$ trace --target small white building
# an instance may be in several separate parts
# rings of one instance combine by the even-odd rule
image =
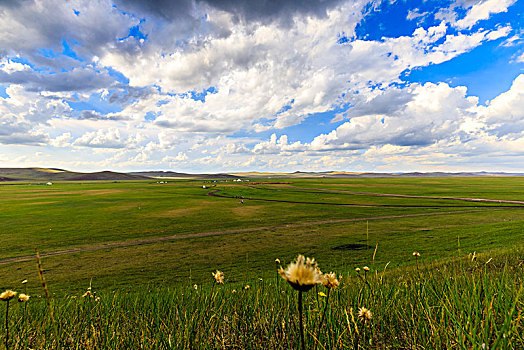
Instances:
[[[46,185],[50,185],[49,186],[54,184],[51,182],[47,182]]]

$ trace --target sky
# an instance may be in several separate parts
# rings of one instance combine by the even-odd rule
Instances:
[[[0,167],[50,167],[78,171],[125,171],[168,170],[193,173],[256,171],[273,172],[315,171],[387,172],[476,171],[524,172],[524,0],[444,1],[425,0],[353,1],[331,0],[153,0],[145,2],[138,0],[0,0]]]

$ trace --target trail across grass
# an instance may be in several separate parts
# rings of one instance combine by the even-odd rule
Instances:
[[[497,203],[514,204],[512,205],[495,205],[483,206],[487,208],[524,208],[524,201],[515,201],[491,199],[471,198],[448,197],[421,196],[369,193],[371,192],[358,192],[340,191],[312,189],[308,189],[298,191],[307,194],[329,192],[339,194],[354,194],[375,196],[382,197],[407,198],[422,199],[441,200],[464,201],[482,203]],[[370,204],[352,203],[301,201],[281,199],[263,198],[256,198],[250,197],[245,200],[249,200],[295,204],[322,205],[344,206],[361,207],[392,208],[476,208],[483,207],[480,205],[436,204],[427,205],[407,204]],[[238,196],[222,194],[219,188],[208,193],[209,196],[234,199],[238,199]],[[243,203],[244,197],[241,197]]]
[[[331,220],[312,222],[305,222],[292,224],[269,226],[257,227],[233,230],[205,232],[185,235],[178,235],[131,241],[113,243],[109,243],[98,245],[86,246],[72,249],[62,250],[40,254],[41,257],[50,257],[60,255],[71,254],[83,252],[126,247],[153,243],[167,241],[172,241],[193,238],[200,238],[214,236],[227,235],[268,230],[283,229],[290,229],[308,226],[316,226],[330,224],[352,222],[365,221],[384,220],[398,218],[402,218],[450,214],[455,214],[458,212],[437,212],[435,213],[425,213],[398,215],[371,217],[348,219]],[[26,255],[12,258],[0,259],[0,264],[9,264],[19,262],[34,260],[35,255]],[[475,212],[479,210],[470,210],[462,212]]]

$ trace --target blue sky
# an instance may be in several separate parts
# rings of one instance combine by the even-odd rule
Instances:
[[[293,171],[495,171],[524,172],[524,87],[523,2],[514,0],[456,1],[352,1],[330,0],[253,2],[246,0],[159,1],[110,0],[65,2],[50,0],[43,3],[30,0],[23,3],[0,2],[0,161],[3,167],[54,167],[80,171],[115,170],[168,170],[188,172]]]

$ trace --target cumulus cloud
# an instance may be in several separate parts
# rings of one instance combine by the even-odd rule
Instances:
[[[350,100],[353,106],[348,112],[349,117],[356,117],[368,115],[394,115],[405,107],[405,105],[413,99],[413,93],[410,88],[404,89],[394,87],[384,90],[377,89],[365,95],[359,94],[354,95]]]
[[[85,133],[84,135],[76,139],[73,143],[74,146],[90,147],[95,148],[126,148],[126,141],[122,138],[118,129],[109,129],[107,130],[99,130]]]
[[[470,109],[476,107],[478,99],[466,96],[466,89],[462,87],[453,88],[444,83],[437,84],[427,83],[423,85],[414,85],[401,100],[407,101],[399,108],[394,108],[390,111],[384,110],[382,114],[359,113],[363,116],[354,117],[348,122],[344,123],[330,133],[317,136],[310,145],[315,149],[365,149],[375,145],[390,144],[400,146],[419,146],[433,143],[442,138],[452,138],[457,132],[464,117],[471,114]],[[363,107],[356,106],[362,111]],[[351,115],[351,108],[348,113]]]
[[[47,135],[42,131],[42,127],[50,121],[53,117],[68,115],[70,112],[70,108],[65,102],[55,99],[50,99],[37,93],[27,91],[20,85],[10,85],[6,90],[7,98],[0,98],[0,136],[1,134],[0,142],[7,144],[44,144],[48,139]]]
[[[40,1],[26,0],[16,5],[4,6],[0,14],[0,30],[3,34],[0,38],[0,54],[12,52],[21,52],[30,56],[34,55],[42,48],[51,49],[61,53],[64,39],[79,43],[75,48],[79,54],[85,54],[91,56],[107,43],[126,36],[130,27],[138,24],[138,20],[132,16],[127,15],[114,7],[110,0],[90,1],[66,2],[58,0]]]
[[[180,162],[187,161],[189,158],[186,153],[182,152],[177,152],[179,153],[175,156],[166,156],[161,160],[164,162],[171,163],[175,163]]]
[[[27,132],[14,132],[7,135],[0,135],[0,143],[7,145],[31,145],[42,146],[48,143],[48,139],[47,135],[41,133]]]
[[[68,72],[61,72],[52,74],[46,73],[42,74],[28,68],[28,65],[23,65],[18,65],[17,70],[12,67],[16,64],[11,63],[2,67],[0,64],[0,82],[3,83],[23,85],[28,91],[49,91],[53,92],[84,91],[97,90],[101,88],[109,88],[115,85],[115,79],[110,77],[107,73],[98,72],[91,69],[83,68],[78,68]],[[20,70],[20,66],[25,68]]]
[[[492,100],[485,106],[480,106],[478,110],[478,114],[481,119],[488,127],[497,132],[500,136],[508,134],[521,134],[524,130],[524,74],[520,74],[513,82],[511,87],[508,91],[501,94]]]
[[[367,1],[297,1],[197,0],[165,1],[109,0],[62,2],[25,0],[0,3],[0,95],[0,134],[0,143],[41,145],[45,143],[66,150],[81,149],[82,154],[111,154],[102,164],[142,164],[159,166],[190,164],[218,167],[267,167],[283,169],[287,166],[338,167],[357,165],[359,154],[371,159],[400,157],[409,151],[413,160],[428,162],[434,145],[445,147],[448,153],[477,152],[483,139],[495,147],[516,148],[522,136],[522,79],[516,79],[511,89],[483,106],[462,87],[453,87],[445,83],[409,84],[401,81],[403,74],[417,68],[446,62],[487,42],[510,36],[502,45],[518,45],[521,35],[507,24],[479,30],[477,23],[509,8],[515,0],[473,2],[468,0],[455,2],[448,10],[436,15],[441,21],[415,8],[408,12],[407,19],[419,21],[419,27],[408,35],[370,40],[357,39],[355,28],[366,17]],[[337,113],[335,129],[312,136],[312,141],[289,141],[286,129],[324,112]],[[258,139],[257,132],[273,133],[265,140]],[[468,12],[457,21],[457,6]],[[517,52],[513,60],[523,60]]]
[[[167,20],[175,20],[190,17],[197,17],[197,8],[212,8],[234,14],[239,20],[267,22],[277,20],[284,22],[289,21],[290,15],[297,14],[308,16],[325,16],[328,9],[338,4],[340,0],[271,0],[262,2],[246,0],[183,0],[179,1],[157,0],[150,1],[128,0],[120,0],[116,2],[124,8],[155,14]]]
[[[363,3],[353,3],[329,11],[326,18],[297,18],[292,29],[284,29],[276,25],[255,26],[248,31],[241,26],[230,23],[232,30],[230,36],[218,38],[211,37],[201,42],[197,41],[191,48],[185,47],[169,52],[143,50],[135,55],[124,54],[118,50],[109,52],[100,59],[102,63],[116,68],[128,77],[132,86],[158,85],[163,91],[177,94],[138,101],[123,113],[134,115],[147,113],[143,102],[155,100],[163,104],[148,109],[156,115],[155,124],[161,127],[185,131],[210,132],[235,132],[243,129],[260,131],[274,128],[279,129],[299,124],[310,115],[332,110],[345,101],[341,96],[351,91],[368,89],[368,82],[386,85],[399,81],[400,74],[407,70],[447,61],[482,44],[508,34],[511,27],[502,27],[492,31],[483,30],[469,34],[448,35],[446,22],[426,29],[418,28],[412,35],[378,41],[352,40],[341,46],[334,34],[344,31],[350,38],[359,19]],[[187,92],[201,91],[213,87],[215,92],[206,96],[202,101],[193,101]],[[154,42],[155,38],[152,34],[148,40]],[[355,14],[348,17],[346,13],[351,12]]]
[[[296,143],[288,146],[287,136],[273,134],[268,140],[259,142],[250,149],[254,154],[278,157],[293,154],[293,159],[304,159],[310,156],[321,164],[357,169],[361,168],[365,170],[373,169],[384,171],[399,170],[399,163],[404,171],[464,170],[463,165],[467,162],[478,162],[474,168],[481,171],[486,164],[496,164],[507,170],[515,166],[515,157],[524,157],[524,118],[522,105],[524,89],[524,75],[520,75],[514,81],[510,89],[492,100],[485,106],[479,105],[477,97],[468,96],[465,87],[452,87],[445,83],[412,84],[403,90],[393,91],[395,96],[404,93],[408,96],[405,103],[390,110],[385,109],[383,114],[365,113],[356,113],[348,122],[344,123],[331,132],[317,136],[309,143]],[[319,162],[323,157],[338,159],[339,163]],[[354,107],[360,111],[366,110],[361,104]],[[286,164],[285,156],[279,163]],[[388,96],[387,90],[381,94]],[[373,97],[368,102],[372,104]]]
[[[261,142],[257,144],[253,147],[253,152],[257,154],[279,154],[289,152],[294,152],[306,150],[299,140],[291,144],[288,144],[288,139],[287,135],[281,135],[278,140],[276,134],[271,134],[270,140]]]
[[[91,110],[83,110],[78,118],[78,119],[83,120],[125,120],[130,119],[130,118],[122,114],[109,113],[104,115],[98,112]]]
[[[469,9],[465,17],[457,21],[455,24],[459,29],[468,29],[475,25],[478,21],[488,19],[490,15],[502,12],[507,12],[507,8],[512,5],[517,1],[515,0],[486,0],[479,2]]]
[[[60,135],[49,141],[52,146],[59,147],[66,147],[70,146],[70,142],[72,139],[71,133],[69,132],[68,132]]]

